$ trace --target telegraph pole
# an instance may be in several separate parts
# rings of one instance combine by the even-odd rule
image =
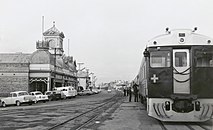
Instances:
[[[43,39],[44,27],[44,16],[42,16],[42,34],[41,35],[42,41],[45,39]]]
[[[79,70],[80,71],[81,64],[82,65],[85,63],[77,63],[79,67],[78,71]]]
[[[68,57],[69,55],[69,47],[70,39],[68,39]]]
[[[54,75],[53,88],[57,87],[56,86],[56,48],[54,48]]]

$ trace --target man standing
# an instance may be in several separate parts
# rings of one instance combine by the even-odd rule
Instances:
[[[129,98],[129,102],[131,102],[132,91],[131,90],[131,86],[130,86],[127,91],[128,91]]]
[[[133,85],[133,89],[135,97],[134,101],[137,102],[138,102],[138,93],[139,89],[138,91],[138,85],[136,83]]]
[[[123,87],[124,95],[125,96],[126,96],[126,92],[127,92],[125,87]]]

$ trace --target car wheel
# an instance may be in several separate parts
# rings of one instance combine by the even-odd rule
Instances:
[[[2,102],[2,107],[6,107],[6,103],[4,102]]]
[[[20,101],[16,101],[16,106],[20,106],[21,105]]]

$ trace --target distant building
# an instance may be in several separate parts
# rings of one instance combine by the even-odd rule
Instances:
[[[78,84],[79,82],[78,86],[78,90],[84,89],[82,90],[88,89],[90,82],[90,77],[88,76],[88,72],[82,71],[78,71],[77,75],[78,79]]]
[[[54,86],[55,87],[66,86],[72,86],[77,87],[78,82],[77,79],[76,61],[73,60],[73,57],[63,55],[63,42],[64,34],[57,29],[54,24],[53,27],[49,29],[43,33],[44,41],[40,41],[36,42],[37,50],[31,54],[17,53],[0,53],[0,96],[3,96],[12,91],[23,90],[29,91],[33,91],[38,90],[44,92],[48,90],[52,90]]]

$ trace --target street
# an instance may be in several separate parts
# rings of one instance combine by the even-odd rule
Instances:
[[[17,107],[18,106],[12,106],[4,108],[2,106],[0,109],[1,119],[0,126],[1,126],[0,130],[34,130],[59,129],[63,130],[68,129],[88,129],[111,130],[140,130],[138,129],[147,130],[208,130],[212,130],[212,120],[207,122],[201,123],[163,123],[155,119],[148,116],[144,106],[139,102],[128,102],[128,97],[124,97],[121,92],[113,91],[111,92],[103,91],[98,94],[87,96],[78,96],[75,98],[63,100],[56,101],[52,101],[45,103],[41,103],[30,105],[32,106],[25,105]],[[114,97],[122,97],[115,103],[106,108],[102,113],[95,116],[88,115],[78,118],[77,117],[83,113],[87,113],[87,111],[101,106],[111,98]],[[94,118],[89,121],[83,121],[87,118]],[[53,127],[60,123],[60,127]],[[98,113],[99,109],[94,112]],[[93,112],[92,115],[95,115]],[[75,118],[77,119],[73,120]]]

